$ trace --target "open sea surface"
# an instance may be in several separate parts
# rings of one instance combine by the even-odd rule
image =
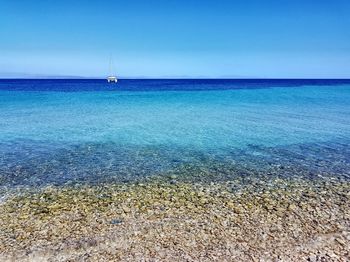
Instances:
[[[0,187],[61,185],[74,183],[127,182],[154,175],[186,173],[185,169],[190,166],[192,171],[184,177],[188,180],[224,180],[231,176],[244,176],[262,173],[271,173],[271,168],[279,168],[278,175],[287,176],[335,176],[350,180],[350,80],[120,80],[117,85],[107,84],[105,80],[0,80]],[[208,172],[211,176],[191,177],[193,169]]]

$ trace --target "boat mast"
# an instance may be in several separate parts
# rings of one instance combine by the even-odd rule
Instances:
[[[113,69],[112,58],[112,54],[110,54],[109,65],[109,76],[113,76]]]
[[[109,77],[108,75],[107,80],[110,84],[110,82],[115,83],[117,82],[117,79],[115,75],[114,74],[114,70],[113,63],[112,54],[110,54],[109,65]]]

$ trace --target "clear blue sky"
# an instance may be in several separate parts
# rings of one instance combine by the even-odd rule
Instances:
[[[84,1],[52,0],[0,0],[0,77],[38,75],[65,75],[103,77],[108,73],[109,53],[113,54],[117,75],[124,77],[233,77],[350,78],[350,0],[344,0],[200,0],[148,0],[140,1],[130,0],[120,1],[88,0]]]

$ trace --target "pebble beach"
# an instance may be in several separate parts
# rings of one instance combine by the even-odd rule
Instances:
[[[48,187],[36,192],[23,192],[2,201],[0,208],[0,244],[1,261],[19,260],[24,261],[162,261],[174,260],[187,261],[347,261],[350,256],[350,182],[320,179],[319,181],[291,180],[276,178],[268,182],[259,179],[253,180],[238,191],[231,191],[232,185],[242,181],[226,181],[225,183],[193,184],[155,179],[134,184],[88,186],[60,188]]]

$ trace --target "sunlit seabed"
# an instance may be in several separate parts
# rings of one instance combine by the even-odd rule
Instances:
[[[1,186],[31,186],[35,187],[49,185],[72,185],[72,183],[91,184],[110,182],[128,182],[137,181],[154,176],[163,176],[165,180],[175,176],[182,181],[202,182],[227,181],[238,176],[258,176],[267,175],[273,177],[303,177],[308,180],[318,176],[330,178],[350,179],[350,149],[348,141],[341,143],[336,141],[328,142],[269,147],[254,145],[248,145],[246,150],[231,149],[231,150],[203,152],[180,147],[142,146],[122,146],[112,143],[95,143],[75,145],[70,147],[52,149],[52,145],[48,147],[37,143],[26,141],[21,141],[22,143],[8,143],[7,146],[1,145],[2,150],[8,152],[1,155]]]

